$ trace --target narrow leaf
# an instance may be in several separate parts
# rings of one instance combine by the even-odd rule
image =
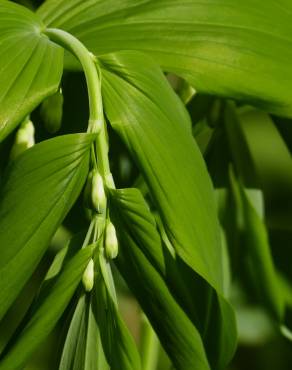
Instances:
[[[79,299],[73,315],[67,335],[63,350],[59,367],[60,370],[106,370],[106,364],[101,344],[99,331],[97,323],[92,310],[91,297],[83,294]]]
[[[284,311],[284,296],[280,284],[280,280],[275,268],[269,244],[268,234],[264,223],[251,201],[248,197],[242,185],[236,179],[233,173],[230,171],[230,185],[232,194],[239,194],[240,198],[241,204],[238,204],[238,210],[242,212],[243,219],[242,230],[241,229],[243,240],[242,247],[244,247],[243,255],[245,258],[249,269],[249,273],[259,299],[268,309],[277,322],[282,324]]]
[[[102,273],[99,273],[96,279],[94,297],[95,301],[93,307],[94,313],[100,329],[100,333],[103,346],[107,361],[112,370],[140,370],[141,366],[139,354],[133,339],[126,326],[119,314],[118,309],[115,302],[114,302],[102,275]]]
[[[23,367],[32,354],[52,330],[64,311],[79,283],[85,268],[92,254],[92,247],[86,247],[76,254],[68,263],[58,278],[51,291],[36,310],[34,314],[20,334],[16,342],[7,354],[0,362],[0,370],[15,369]]]

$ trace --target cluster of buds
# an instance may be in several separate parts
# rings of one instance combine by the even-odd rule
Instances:
[[[115,228],[112,222],[108,219],[106,219],[107,209],[107,202],[103,178],[96,169],[89,172],[84,192],[84,203],[87,210],[88,211],[97,213],[99,215],[103,215],[105,220],[104,237],[104,253],[106,258],[110,260],[116,258],[118,254],[118,242]],[[94,262],[91,258],[85,270],[83,275],[82,280],[83,285],[86,292],[90,292],[92,290],[94,283]]]

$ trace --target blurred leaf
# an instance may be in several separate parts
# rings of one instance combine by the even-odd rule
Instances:
[[[142,316],[141,331],[140,348],[142,367],[143,370],[156,370],[158,362],[159,356],[160,344],[157,336],[148,320],[144,314]]]
[[[242,235],[243,239],[242,247],[244,247],[243,256],[248,266],[252,283],[256,290],[258,297],[267,308],[276,321],[282,323],[283,319],[285,302],[283,292],[281,288],[279,278],[276,272],[269,245],[268,235],[264,224],[251,201],[247,196],[241,183],[237,181],[231,170],[230,175],[230,185],[233,195],[236,191],[240,197],[241,205],[238,205],[242,211],[243,223]]]
[[[239,337],[239,341],[241,344],[257,346],[262,345],[270,340],[274,337],[276,333],[273,326],[270,318],[265,311],[256,307],[240,306],[236,311],[237,317]]]
[[[47,0],[38,12],[46,25],[64,29],[78,37],[93,52],[98,55],[125,50],[134,50],[146,52],[157,61],[165,71],[172,72],[187,79],[199,92],[227,97],[247,101],[253,105],[285,115],[292,116],[292,72],[290,66],[292,51],[291,0],[273,0],[248,0],[234,3],[227,0],[194,0],[190,1],[164,0],[133,1],[129,0],[102,0],[98,1],[70,0]]]
[[[26,151],[9,165],[1,190],[0,201],[0,287],[1,292],[0,303],[0,317],[1,319],[35,269],[55,232],[76,199],[81,190],[88,172],[89,153],[90,145],[95,136],[87,134],[76,134],[56,138],[38,144]]]
[[[131,52],[125,52],[103,57],[103,91],[106,114],[112,126],[122,138],[141,171],[160,214],[168,237],[180,257],[218,291],[222,291],[222,265],[217,262],[221,260],[221,251],[219,227],[216,215],[214,196],[212,186],[202,156],[191,134],[190,121],[184,106],[168,84],[159,68],[149,59],[143,55]]]
[[[53,286],[49,294],[41,301],[39,305],[12,347],[0,362],[0,369],[4,370],[11,369],[18,369],[23,367],[32,354],[52,330],[64,311],[79,283],[86,266],[92,255],[92,247],[86,247],[79,252],[69,261]]]
[[[41,33],[44,26],[41,21],[34,13],[23,7],[8,1],[0,0],[0,41],[1,47],[0,70],[0,103],[1,107],[0,118],[0,142],[4,139],[26,115],[32,111],[43,99],[57,90],[61,77],[63,69],[63,50]]]
[[[229,105],[226,110],[226,120],[225,125],[228,136],[233,159],[238,172],[243,179],[245,185],[249,187],[254,187],[261,188],[264,194],[266,210],[266,214],[268,225],[274,228],[290,230],[292,217],[292,158],[286,145],[275,125],[268,115],[260,111],[249,108],[245,108],[239,111]]]

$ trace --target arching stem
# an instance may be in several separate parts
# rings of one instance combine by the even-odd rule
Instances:
[[[50,39],[72,53],[80,62],[85,75],[87,85],[89,101],[89,115],[88,132],[97,133],[96,150],[98,161],[98,167],[101,175],[104,179],[106,186],[112,188],[114,185],[110,170],[108,155],[108,147],[106,129],[104,118],[101,91],[101,87],[99,75],[97,68],[95,64],[96,58],[77,38],[65,31],[59,29],[49,28],[44,31],[44,32]]]

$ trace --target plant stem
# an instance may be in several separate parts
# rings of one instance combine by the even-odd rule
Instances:
[[[142,329],[141,348],[142,366],[142,370],[156,370],[158,361],[159,351],[159,341],[147,318],[143,314],[142,321]]]
[[[96,147],[96,151],[98,159],[98,165],[101,175],[104,179],[107,186],[110,187],[114,187],[113,179],[111,175],[108,157],[108,147],[105,123],[104,119],[100,80],[97,68],[95,64],[96,58],[79,40],[72,35],[60,29],[48,28],[44,32],[49,38],[72,53],[80,62],[82,66],[86,79],[89,101],[89,118],[88,131],[90,132],[97,133]]]

